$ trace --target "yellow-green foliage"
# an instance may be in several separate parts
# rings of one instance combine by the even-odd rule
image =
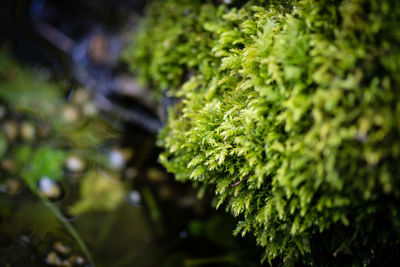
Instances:
[[[54,148],[50,148],[51,144],[46,142],[46,136],[51,135],[51,128],[55,126],[57,116],[61,116],[55,112],[60,104],[62,98],[60,92],[55,85],[47,82],[46,74],[42,72],[37,72],[35,76],[30,70],[21,67],[4,52],[0,50],[0,105],[2,110],[1,123],[0,143],[3,143],[3,150],[0,156],[0,160],[8,160],[11,165],[1,176],[2,179],[9,177],[15,178],[22,177],[27,184],[31,186],[35,186],[39,179],[46,176],[56,180],[61,178],[63,165],[66,155],[61,149]],[[43,141],[41,146],[34,145]]]
[[[259,244],[265,247],[267,260],[280,259],[287,263],[300,262],[317,265],[342,264],[381,264],[392,261],[399,249],[400,227],[399,205],[400,189],[400,89],[400,2],[392,0],[290,1],[275,4],[262,1],[252,1],[239,8],[213,5],[198,1],[169,0],[151,4],[126,57],[141,80],[158,93],[168,88],[170,94],[181,98],[181,102],[170,110],[168,123],[158,140],[165,150],[160,158],[165,167],[175,174],[178,180],[214,184],[219,206],[223,201],[232,213],[241,218],[236,233],[254,232]]]
[[[83,179],[81,187],[81,199],[69,209],[74,215],[92,210],[114,209],[123,199],[123,193],[122,185],[115,173],[107,164],[107,157],[99,151],[98,147],[113,136],[111,129],[101,120],[96,115],[96,108],[90,100],[90,93],[82,89],[75,90],[69,102],[64,96],[62,88],[49,80],[46,73],[23,67],[12,59],[4,52],[0,50],[0,178],[0,189],[5,192],[11,180],[20,180],[35,194],[41,193],[40,182],[44,178],[46,183],[72,184]],[[60,197],[60,188],[55,188],[49,193],[51,197]]]

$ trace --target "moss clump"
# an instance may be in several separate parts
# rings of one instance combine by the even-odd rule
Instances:
[[[357,0],[331,1],[288,1],[283,4],[265,1],[251,1],[239,8],[222,5],[216,6],[198,1],[169,0],[150,5],[147,15],[140,26],[126,57],[142,81],[159,94],[167,88],[170,94],[183,100],[170,111],[168,123],[158,140],[165,150],[160,158],[165,167],[175,174],[178,180],[204,184],[213,184],[220,204],[225,202],[229,211],[241,218],[235,234],[253,232],[259,244],[266,248],[266,258],[270,261],[276,259],[289,263],[300,262],[317,265],[352,264],[381,264],[393,261],[399,248],[400,226],[399,202],[400,192],[400,103],[399,77],[400,63],[400,3],[394,0],[376,1]]]

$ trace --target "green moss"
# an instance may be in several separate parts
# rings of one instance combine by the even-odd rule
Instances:
[[[374,264],[391,261],[399,245],[399,217],[400,175],[398,167],[400,156],[400,95],[398,74],[400,61],[400,7],[397,1],[317,1],[305,0],[288,2],[284,5],[249,2],[240,8],[231,8],[224,5],[215,6],[197,1],[170,0],[151,5],[136,34],[126,57],[142,82],[160,94],[167,88],[168,93],[181,98],[181,102],[170,110],[168,123],[159,137],[159,143],[166,151],[159,157],[164,166],[180,180],[214,184],[217,198],[236,216],[241,218],[235,234],[253,232],[259,244],[266,248],[266,258],[270,261],[277,258],[289,264],[299,261],[311,264]]]

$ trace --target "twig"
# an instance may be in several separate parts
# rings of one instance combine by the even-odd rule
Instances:
[[[67,53],[70,53],[75,44],[75,42],[70,38],[52,26],[45,22],[41,20],[37,20],[35,26],[36,29],[39,34],[55,46],[61,50]]]
[[[163,124],[159,120],[150,116],[146,114],[135,111],[128,110],[111,102],[111,101],[101,94],[97,93],[94,98],[97,105],[101,110],[114,114],[120,117],[124,120],[135,124],[156,135],[163,126]]]
[[[156,114],[158,106],[153,96],[150,91],[146,91],[138,85],[134,79],[126,76],[120,75],[122,76],[117,76],[114,80],[113,90],[117,93],[122,95],[131,97],[140,101],[141,104],[155,112]]]
[[[117,77],[99,81],[98,77],[94,77],[90,72],[87,65],[75,62],[74,69],[75,67],[74,76],[76,80],[88,89],[94,92],[95,96],[95,101],[98,107],[102,110],[118,116],[124,120],[139,126],[153,134],[157,134],[163,126],[162,122],[158,119],[148,115],[138,110],[129,110],[115,104],[103,95],[111,92],[115,92],[119,94],[132,97],[140,101],[141,104],[151,110],[155,114],[159,113],[157,104],[152,94],[141,89],[134,80],[125,76],[117,76]],[[44,21],[38,20],[35,27],[39,34],[51,43],[56,47],[73,57],[75,53],[73,51],[77,50],[81,51],[87,48],[84,44],[76,44],[72,39]],[[83,53],[83,54],[86,59],[86,53]]]

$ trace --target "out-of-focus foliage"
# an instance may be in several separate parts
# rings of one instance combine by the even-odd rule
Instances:
[[[81,200],[73,206],[71,208],[71,213],[77,215],[89,210],[111,210],[115,208],[123,199],[124,195],[123,187],[118,178],[110,176],[104,173],[93,172],[84,180],[81,186]]]
[[[92,177],[97,176],[99,170],[114,172],[107,165],[107,155],[100,153],[99,147],[108,138],[114,137],[114,134],[105,123],[96,117],[97,109],[90,100],[90,94],[83,89],[76,90],[68,102],[62,94],[61,88],[48,80],[46,73],[21,67],[4,52],[0,52],[0,118],[2,130],[0,134],[0,146],[1,180],[4,187],[3,191],[8,191],[10,180],[21,179],[35,194],[39,193],[49,198],[60,198],[62,193],[61,183],[73,183],[77,179],[85,181],[81,184],[84,204],[75,204],[80,207],[75,213],[87,211],[91,209],[106,209],[114,207],[122,200],[123,190],[114,191],[115,187],[106,186],[101,188],[93,185],[89,194],[87,183],[95,182]],[[109,192],[119,195],[113,197],[111,202],[106,205],[99,205],[110,199],[104,197],[103,202],[99,202],[99,195],[107,196]],[[114,182],[119,185],[118,181]]]
[[[23,202],[19,205],[15,205],[10,199],[2,198],[0,200],[0,207],[4,209],[0,209],[1,214],[8,216],[13,212],[13,224],[1,224],[1,230],[4,234],[5,231],[14,240],[18,239],[18,237],[22,232],[32,231],[33,239],[34,242],[39,242],[46,237],[50,229],[54,234],[62,228],[61,224],[48,208],[41,204],[28,201]],[[14,204],[13,211],[9,210],[13,205]]]
[[[63,267],[66,261],[59,259],[69,255],[68,266],[82,265],[85,261],[93,263],[92,257],[80,235],[65,217],[79,215],[93,211],[109,211],[117,208],[122,202],[125,193],[118,174],[122,165],[115,167],[109,161],[107,142],[117,137],[116,132],[97,116],[97,109],[90,99],[90,93],[82,88],[74,90],[67,99],[62,86],[50,81],[45,72],[24,68],[8,56],[6,52],[0,51],[0,214],[0,235],[5,234],[3,242],[11,242],[9,255],[4,260],[22,265],[25,261],[17,258],[32,252],[25,248],[14,252],[14,242],[28,243],[33,242],[37,251],[47,254],[46,263]],[[75,247],[67,252],[61,251],[62,241]],[[49,251],[50,242],[54,242],[54,238],[59,239],[53,246],[53,250]],[[84,254],[85,258],[74,254],[74,248]],[[59,201],[59,204],[50,204],[50,201]],[[80,196],[74,192],[80,189]],[[26,199],[26,195],[30,195],[32,199]]]
[[[267,260],[279,259],[288,264],[299,262],[316,265],[343,264],[367,265],[394,261],[400,244],[400,175],[398,166],[400,161],[400,75],[400,2],[392,0],[378,1],[354,0],[332,1],[315,1],[307,0],[264,3],[253,0],[237,9],[224,5],[215,6],[198,1],[168,0],[151,4],[125,57],[142,82],[159,94],[168,88],[168,94],[180,98],[181,102],[170,110],[168,123],[159,138],[159,144],[165,148],[160,160],[179,180],[214,185],[219,204],[226,203],[227,209],[241,218],[235,234],[254,232],[260,245],[265,247]]]
[[[3,102],[9,103],[17,111],[25,112],[29,114],[41,112],[39,115],[44,119],[48,119],[56,114],[54,112],[60,104],[62,100],[61,93],[53,83],[47,82],[48,78],[48,74],[46,72],[37,70],[35,73],[28,69],[20,66],[8,56],[6,52],[2,51],[0,54],[0,79],[1,85],[0,96]]]

